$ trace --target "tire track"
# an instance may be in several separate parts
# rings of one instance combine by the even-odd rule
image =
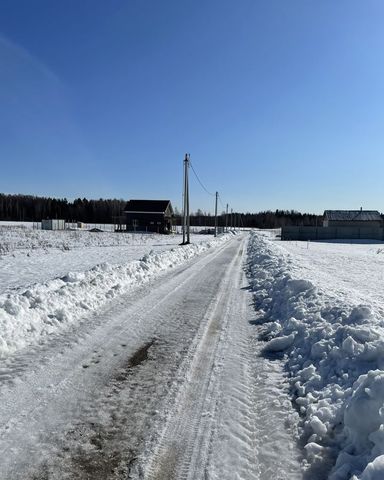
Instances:
[[[241,258],[239,254],[242,243],[238,243],[236,254],[230,264],[221,283],[221,287],[215,300],[210,306],[202,323],[198,337],[198,344],[195,350],[189,353],[189,363],[183,367],[187,370],[186,378],[168,418],[168,422],[161,439],[150,460],[143,468],[143,474],[137,478],[149,480],[194,480],[206,478],[210,447],[215,426],[215,421],[218,398],[218,383],[221,366],[217,362],[217,358],[220,342],[224,340],[229,319],[228,311],[231,297],[233,296],[233,277],[238,269]]]

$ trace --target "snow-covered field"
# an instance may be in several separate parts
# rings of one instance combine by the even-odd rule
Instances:
[[[35,230],[19,226],[5,227],[0,224],[0,292],[4,292],[15,288],[28,286],[37,283],[42,283],[65,274],[69,271],[80,272],[91,268],[100,263],[108,263],[114,265],[123,264],[133,260],[137,260],[150,251],[157,252],[168,250],[178,245],[183,237],[179,235],[134,234],[107,232],[91,232],[82,230],[74,231],[53,231]],[[194,244],[212,240],[212,236],[204,235],[192,235],[191,239]]]
[[[292,390],[292,396],[303,421],[300,426],[301,440],[305,443],[306,459],[303,466],[306,478],[338,480],[378,480],[384,478],[384,294],[382,287],[384,271],[384,245],[379,243],[351,244],[346,243],[280,242],[269,234],[254,233],[249,244],[249,258],[248,271],[263,339],[265,340],[265,355],[283,357]]]
[[[0,334],[0,356],[6,356],[27,346],[37,343],[47,335],[62,330],[101,308],[106,302],[136,286],[144,283],[159,273],[182,263],[196,255],[226,240],[226,235],[217,239],[204,235],[191,237],[193,244],[179,248],[181,236],[126,234],[107,232],[63,231],[44,231],[27,228],[7,227],[0,230]]]

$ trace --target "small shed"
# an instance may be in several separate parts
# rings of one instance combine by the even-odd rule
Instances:
[[[383,227],[383,220],[379,212],[374,210],[325,210],[323,224],[324,227]]]
[[[170,200],[131,200],[127,203],[124,211],[127,231],[154,232],[164,234],[171,233],[174,219],[174,212]]]
[[[43,219],[41,223],[41,228],[44,230],[64,230],[65,228],[65,220],[59,219]]]

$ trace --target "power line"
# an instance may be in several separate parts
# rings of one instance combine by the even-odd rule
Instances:
[[[201,186],[205,191],[208,194],[212,196],[214,196],[216,195],[212,193],[207,190],[207,189],[201,181],[196,172],[191,162],[190,163],[189,162],[190,166],[191,167],[193,172],[196,177],[196,178]]]
[[[224,211],[225,211],[227,207],[225,206],[224,205],[222,200],[218,192],[214,193],[212,193],[208,190],[200,179],[197,173],[194,168],[192,163],[189,158],[189,165],[191,168],[198,182],[202,188],[208,195],[212,196],[216,196],[216,210],[217,208],[217,201],[218,199],[220,203]]]
[[[220,193],[218,197],[219,199],[219,201],[223,209],[225,210],[226,208],[224,205],[220,196]]]

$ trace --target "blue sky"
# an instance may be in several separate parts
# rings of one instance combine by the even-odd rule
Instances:
[[[194,167],[209,191],[219,190],[224,205],[227,201],[235,210],[252,211],[281,208],[321,213],[326,208],[362,208],[384,210],[384,2],[380,0],[204,0],[0,0],[0,191],[72,198],[168,198],[181,207],[182,161],[185,153],[189,151]],[[215,201],[202,190],[191,174],[191,207],[213,211]]]

